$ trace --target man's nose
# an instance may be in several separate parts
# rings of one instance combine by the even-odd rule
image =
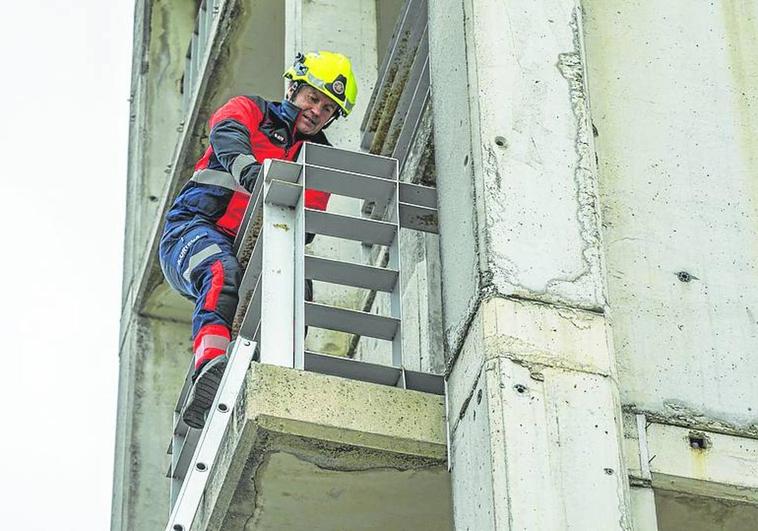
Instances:
[[[317,113],[320,117],[321,116],[327,113],[327,109],[326,108],[327,104],[325,103],[317,103],[314,109]]]

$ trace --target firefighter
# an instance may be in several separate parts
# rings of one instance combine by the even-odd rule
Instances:
[[[329,145],[323,132],[336,118],[349,116],[356,100],[357,84],[348,58],[338,53],[320,51],[314,53],[298,54],[294,63],[283,75],[288,80],[284,101],[274,102],[255,96],[236,96],[218,109],[210,118],[210,144],[196,165],[194,173],[179,194],[167,214],[159,249],[161,266],[168,283],[181,294],[195,302],[192,324],[194,360],[193,386],[182,413],[185,423],[194,428],[202,428],[227,363],[226,351],[231,339],[231,327],[238,302],[238,287],[243,273],[231,247],[265,159],[295,160],[303,141]],[[315,190],[305,190],[305,206],[325,211],[330,194]]]

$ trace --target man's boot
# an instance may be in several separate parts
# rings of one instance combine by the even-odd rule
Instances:
[[[194,383],[186,400],[182,415],[183,421],[189,426],[196,429],[202,429],[205,424],[205,418],[207,413],[211,407],[220,384],[225,369],[228,361],[227,354],[215,357],[203,365],[200,371],[194,379]]]

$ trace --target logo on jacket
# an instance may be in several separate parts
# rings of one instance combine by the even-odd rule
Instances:
[[[274,139],[281,143],[283,143],[286,141],[285,140],[284,136],[277,132],[272,132],[272,135]]]

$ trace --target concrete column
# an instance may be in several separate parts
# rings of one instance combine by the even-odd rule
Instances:
[[[287,0],[285,11],[285,62],[289,65],[299,50],[303,52],[325,50],[343,53],[350,58],[358,83],[358,94],[355,108],[347,119],[339,119],[328,128],[326,134],[332,144],[340,148],[360,150],[360,126],[376,81],[377,73],[377,21],[375,0],[355,0],[348,2],[336,2],[325,0]],[[316,239],[310,248],[312,253],[348,261],[361,262],[365,260],[360,243],[341,241],[322,237]],[[313,296],[320,302],[359,309],[364,298],[362,290],[315,283]],[[347,334],[316,329],[311,329],[308,335],[306,347],[331,354],[343,355],[347,353],[351,336]],[[335,196],[329,202],[329,211],[361,217],[361,201]]]
[[[630,488],[631,499],[631,503],[630,507],[634,531],[658,531],[657,517],[654,492],[651,487],[635,487]]]
[[[580,8],[573,0],[518,2],[441,0],[430,7],[430,37],[437,178],[439,197],[445,343],[449,358],[449,405],[454,509],[456,529],[631,529],[628,480],[622,452],[621,413],[613,354],[605,314],[603,265],[601,261],[593,138],[585,86]]]

